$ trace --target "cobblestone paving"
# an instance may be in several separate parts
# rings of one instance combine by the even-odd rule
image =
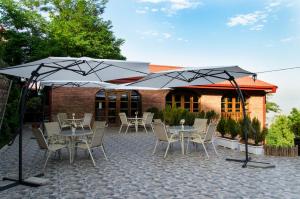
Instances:
[[[243,158],[244,153],[218,147],[219,156],[214,155],[213,149],[209,147],[210,159],[206,160],[204,150],[199,145],[198,149],[193,148],[189,154],[181,155],[180,144],[175,144],[165,160],[163,157],[165,145],[158,148],[157,154],[152,155],[152,151],[155,141],[153,134],[146,135],[144,132],[123,134],[118,134],[116,128],[106,133],[105,144],[109,161],[105,160],[100,150],[93,151],[97,166],[93,167],[90,159],[83,151],[79,152],[74,164],[70,165],[67,151],[62,151],[62,161],[56,157],[51,158],[44,177],[50,179],[50,184],[37,188],[31,188],[23,186],[18,186],[0,193],[0,198],[71,198],[136,198],[140,199],[145,198],[266,198],[300,198],[300,158],[281,158],[252,156],[255,160],[271,162],[276,165],[276,169],[241,168],[241,164],[225,161],[225,157],[236,158]],[[24,138],[24,171],[25,177],[31,176],[41,172],[44,161],[44,152],[39,150],[35,140],[31,138],[31,131],[27,127]],[[15,177],[17,170],[17,140],[14,145],[0,152],[0,177],[10,176]],[[0,186],[8,182],[0,181]]]

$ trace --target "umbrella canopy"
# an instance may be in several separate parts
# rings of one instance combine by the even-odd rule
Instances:
[[[68,57],[51,57],[32,62],[11,67],[1,68],[0,73],[29,79],[34,71],[36,77],[34,81],[50,80],[51,81],[60,81],[62,80],[71,82],[74,81],[106,81],[111,80],[131,77],[144,76],[149,73],[149,63],[143,62],[137,62],[116,60],[96,59],[91,58],[87,57],[76,58]]]
[[[256,74],[245,70],[237,66],[230,66],[226,67],[222,67],[200,68],[184,68],[175,70],[159,72],[160,73],[152,73],[142,79],[132,83],[127,84],[131,86],[148,87],[163,88],[172,87],[179,87],[197,85],[204,85],[217,83],[225,80],[229,80],[233,78],[236,78],[253,75],[255,78]]]
[[[57,87],[97,87],[102,88],[108,90],[159,90],[159,88],[146,87],[128,86],[126,85],[128,84],[114,84],[105,82],[93,81],[71,81],[73,82],[65,81],[42,81],[41,80],[40,85],[45,86],[53,86],[54,88]]]

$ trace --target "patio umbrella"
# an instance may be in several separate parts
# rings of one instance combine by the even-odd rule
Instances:
[[[37,184],[28,182],[23,180],[22,167],[22,132],[26,98],[30,86],[39,81],[66,81],[70,82],[83,81],[96,81],[100,82],[105,81],[125,78],[134,77],[139,77],[147,75],[149,71],[148,63],[144,62],[136,62],[115,60],[97,59],[86,57],[77,58],[67,57],[50,57],[47,58],[28,63],[10,67],[2,68],[0,70],[0,74],[4,74],[18,77],[25,78],[27,81],[22,90],[21,99],[19,105],[19,128],[17,133],[19,134],[19,158],[18,179],[4,178],[6,180],[14,181],[14,183],[0,188],[0,191],[19,185],[37,186]]]
[[[228,80],[236,90],[239,97],[241,99],[244,122],[244,124],[247,124],[246,115],[245,100],[242,92],[240,88],[235,79],[246,76],[253,76],[254,80],[256,78],[256,74],[243,69],[237,66],[229,66],[225,67],[211,67],[195,68],[183,68],[169,71],[165,71],[157,73],[153,73],[135,82],[129,84],[127,85],[134,86],[149,86],[158,88],[175,87],[180,87],[198,85],[204,85],[213,84],[224,81],[224,80]],[[251,161],[251,159],[248,154],[248,133],[246,128],[243,128],[242,130],[245,137],[245,160],[229,159],[225,160],[232,161],[243,162],[243,167],[247,167],[247,163]],[[272,168],[275,166],[269,166],[269,163],[255,162],[265,164]]]

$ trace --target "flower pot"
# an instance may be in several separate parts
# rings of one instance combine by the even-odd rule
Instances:
[[[248,152],[252,154],[261,155],[265,154],[264,153],[264,148],[261,144],[261,146],[256,146],[248,144]],[[245,151],[245,144],[239,143],[239,147],[240,151]]]
[[[234,140],[226,138],[218,137],[217,138],[216,136],[215,141],[217,145],[232,149],[238,149],[239,145],[238,140]]]

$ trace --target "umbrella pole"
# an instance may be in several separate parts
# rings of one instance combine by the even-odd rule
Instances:
[[[29,87],[35,78],[38,77],[38,72],[42,65],[40,65],[36,70],[32,72],[31,76],[27,82],[27,84],[22,88],[20,104],[19,105],[19,128],[17,129],[19,136],[19,154],[18,173],[18,179],[9,178],[5,177],[2,179],[5,181],[13,181],[13,183],[0,187],[0,192],[11,188],[19,185],[23,185],[33,187],[41,186],[38,184],[33,183],[29,182],[26,182],[23,178],[23,172],[22,174],[23,169],[22,146],[23,123],[25,110],[25,104],[27,96],[29,89]],[[43,176],[43,174],[39,174],[34,177],[39,177]]]
[[[231,83],[235,88],[239,98],[240,98],[242,104],[243,118],[243,125],[242,129],[245,139],[245,159],[236,159],[226,158],[226,161],[230,161],[239,162],[243,163],[242,168],[246,168],[249,162],[257,163],[262,165],[251,165],[251,167],[266,168],[275,168],[275,165],[265,162],[252,161],[250,156],[249,158],[248,147],[248,130],[246,127],[246,125],[250,125],[248,119],[247,121],[246,106],[245,99],[241,90],[234,77],[232,76],[227,72],[224,72],[229,76],[229,80]]]

